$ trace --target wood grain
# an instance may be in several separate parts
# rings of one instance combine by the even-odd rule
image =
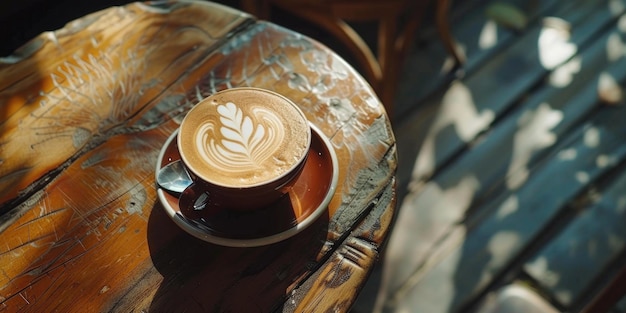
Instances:
[[[0,64],[0,294],[0,309],[8,312],[159,311],[294,311],[293,303],[340,293],[324,306],[343,310],[349,308],[370,272],[388,232],[394,214],[396,153],[395,140],[386,115],[374,92],[351,67],[322,45],[298,34],[231,9],[207,2],[171,2],[150,4],[135,3],[98,12],[71,23],[61,30],[41,34]],[[275,90],[297,102],[310,120],[329,137],[340,159],[339,187],[325,215],[294,238],[269,246],[243,249],[222,247],[202,242],[183,232],[168,218],[156,197],[154,171],[157,155],[165,140],[178,126],[185,113],[200,100],[216,91],[237,86],[253,86]],[[338,275],[347,270],[355,273],[345,284],[325,285],[316,283],[316,277]],[[362,261],[336,266],[334,261],[356,249]]]

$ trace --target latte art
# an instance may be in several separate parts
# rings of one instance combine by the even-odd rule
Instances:
[[[278,116],[271,111],[261,107],[255,107],[250,110],[251,116],[245,115],[239,107],[231,101],[223,105],[219,105],[217,109],[221,126],[211,120],[200,125],[195,135],[196,148],[204,162],[218,170],[226,172],[243,173],[248,171],[252,168],[262,169],[268,166],[284,166],[288,164],[283,160],[274,160],[267,162],[276,152],[285,137],[285,129]]]
[[[294,103],[282,96],[271,91],[254,88],[234,88],[219,92],[198,103],[187,115],[182,122],[178,136],[178,144],[181,157],[187,168],[202,180],[217,186],[243,188],[258,186],[277,180],[299,166],[306,157],[311,138],[310,128],[305,116]]]

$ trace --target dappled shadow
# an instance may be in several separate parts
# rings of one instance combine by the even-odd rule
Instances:
[[[619,86],[626,80],[620,71],[626,64],[623,52],[623,31],[618,26],[618,14],[607,3],[577,4],[594,13],[594,19],[587,19],[577,13],[580,8],[573,4],[562,12],[564,20],[550,20],[527,31],[470,75],[454,82],[446,91],[435,114],[420,108],[415,111],[430,114],[417,120],[429,122],[427,137],[413,144],[419,146],[408,194],[404,199],[385,260],[385,271],[378,309],[387,312],[399,310],[433,312],[459,312],[474,308],[478,300],[495,285],[511,280],[529,278],[521,266],[542,249],[544,239],[550,242],[566,214],[570,214],[565,221],[580,219],[569,210],[588,191],[625,157],[619,141],[625,130],[612,115],[620,115],[623,110],[605,106],[624,102]],[[601,249],[614,240],[609,232],[598,231],[591,244]],[[556,262],[544,264],[543,273],[560,271],[568,260],[554,256]],[[548,293],[558,292],[562,285],[542,284],[540,274],[530,278]],[[397,132],[399,144],[411,141],[402,139],[416,134]],[[589,251],[588,257],[595,260],[602,253]],[[622,252],[623,246],[616,247],[614,241],[610,246]],[[570,231],[584,236],[581,229]]]

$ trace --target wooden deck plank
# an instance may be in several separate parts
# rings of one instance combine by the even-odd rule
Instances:
[[[608,265],[626,249],[626,230],[623,226],[626,221],[626,171],[623,166],[620,173],[605,186],[595,192],[594,197],[601,197],[598,202],[587,208],[543,248],[524,264],[525,271],[532,277],[547,291],[564,306],[570,308],[592,285],[607,268]],[[599,156],[597,160],[600,162],[604,159]]]
[[[399,165],[398,178],[400,188],[399,193],[401,199],[404,195],[404,188],[410,179],[414,160],[418,153],[419,148],[439,109],[439,104],[444,94],[440,88],[449,83],[451,78],[443,68],[446,61],[446,53],[438,38],[430,38],[426,45],[414,47],[406,61],[400,79],[394,106],[394,118],[396,132],[400,134],[412,134],[398,136],[398,140],[404,140],[399,146],[400,161]],[[478,70],[485,61],[514,42],[520,35],[497,25],[493,26],[485,14],[486,8],[490,1],[466,1],[460,4],[455,4],[455,9],[451,13],[451,30],[456,41],[462,46],[468,47],[465,51],[466,63],[463,67],[463,72],[468,76]],[[536,3],[537,7],[529,11],[529,27],[539,21],[540,16],[561,16],[565,10],[583,0],[564,2],[558,1],[556,5],[551,6],[552,1],[541,1]],[[484,28],[495,27],[496,42],[488,49],[474,49]],[[507,3],[522,8],[525,1],[521,0],[508,0]],[[429,97],[430,101],[422,102]]]
[[[550,27],[534,27],[505,51],[493,58],[476,74],[453,83],[441,100],[440,109],[434,119],[419,153],[413,172],[413,180],[426,181],[444,164],[457,154],[481,133],[485,131],[499,117],[533,86],[539,82],[547,73],[570,59],[577,51],[590,44],[611,23],[615,21],[615,13],[603,4],[592,4],[587,2],[580,7],[572,8],[559,17],[571,24],[572,33],[568,40],[567,35]]]
[[[394,111],[397,117],[394,126],[398,139],[399,166],[398,175],[399,189],[398,193],[401,199],[406,195],[406,187],[412,178],[413,164],[429,131],[435,119],[440,112],[440,105],[445,99],[454,97],[455,90],[435,90],[427,86],[432,82],[438,81],[437,86],[449,82],[449,78],[441,69],[445,57],[445,53],[439,41],[431,38],[431,42],[424,47],[417,47],[406,61],[405,69],[399,83],[397,101],[403,102],[394,105],[400,107],[408,107],[404,111],[400,109]],[[485,24],[489,23],[485,16],[486,1],[480,1],[475,6],[473,1],[468,1],[474,10],[463,9],[458,12],[451,12],[451,14],[462,14],[453,19],[452,31],[468,29],[468,33],[456,33],[455,38],[460,41],[462,45],[473,46],[472,42],[479,41],[477,35]],[[484,62],[477,60],[488,59],[519,38],[522,34],[510,35],[514,39],[509,42],[505,39],[510,31],[505,28],[497,27],[497,42],[495,46],[487,50],[474,51],[470,48],[467,52],[467,64],[463,67],[467,77],[472,73],[479,71]],[[542,1],[537,10],[536,18],[531,15],[531,22],[538,23],[540,15],[547,16],[563,16],[568,9],[582,0],[564,2],[560,1],[553,7],[548,6],[548,1]],[[423,99],[419,93],[424,89],[429,89],[423,96],[429,95],[429,99]],[[519,5],[518,0],[509,0],[514,5]],[[469,30],[475,30],[476,34],[472,34]]]
[[[559,138],[563,137],[583,118],[598,106],[598,85],[602,75],[607,75],[622,83],[626,80],[626,73],[620,70],[626,67],[626,58],[612,61],[606,58],[605,44],[616,32],[608,32],[596,45],[584,52],[579,59],[584,66],[567,87],[555,86],[548,86],[520,105],[519,109],[506,117],[476,146],[466,152],[420,189],[406,197],[403,206],[407,209],[400,212],[400,219],[395,226],[410,230],[412,237],[410,247],[406,247],[407,243],[391,242],[391,248],[401,250],[404,259],[402,268],[394,269],[393,281],[400,280],[422,265],[436,245],[455,224],[463,221],[470,210],[474,214],[480,214],[480,208],[474,208],[503,190],[513,187],[517,188],[528,176],[529,169],[549,151]],[[564,65],[564,71],[569,65]]]
[[[485,12],[492,1],[467,1],[455,6],[450,14],[451,31],[460,52],[466,57],[466,62],[461,69],[466,76],[477,71],[484,62],[512,43],[521,35],[517,32],[494,22]],[[450,82],[451,77],[450,72],[452,64],[452,59],[446,52],[438,38],[429,38],[429,41],[413,49],[404,66],[408,69],[403,71],[394,105],[394,112],[396,119],[400,119],[408,112],[415,108],[416,104],[433,94],[438,89]],[[576,6],[579,1],[561,1],[555,0],[530,2],[522,0],[505,0],[499,2],[508,4],[519,9],[527,15],[529,26],[541,23],[541,18],[545,16],[559,16],[561,12],[570,7]]]
[[[521,135],[519,122],[523,115],[533,115],[543,129],[542,137],[562,139],[598,106],[600,82],[608,79],[623,87],[625,62],[623,55],[623,42],[616,21],[621,18],[616,12],[623,12],[624,1],[603,1],[595,6],[590,2],[582,3],[552,15],[566,19],[571,23],[573,31],[569,40],[578,44],[576,53],[558,65],[547,68],[535,60],[534,68],[517,71],[519,65],[508,66],[523,58],[523,48],[538,59],[538,52],[532,52],[541,31],[537,24],[529,29],[536,32],[533,40],[527,39],[526,44],[519,44],[530,32],[514,36],[510,47],[505,46],[498,54],[519,53],[509,63],[501,61],[498,67],[493,60],[478,64],[476,71],[454,82],[450,88],[435,95],[394,126],[398,137],[400,200],[404,196],[402,187],[411,179],[410,170],[416,155],[424,150],[423,142],[436,137],[436,149],[443,143],[453,142],[457,147],[449,151],[436,150],[433,154],[439,161],[436,174],[419,176],[412,182],[404,199],[386,255],[382,286],[377,308],[384,302],[388,312],[393,308],[398,309],[403,301],[409,311],[420,311],[420,306],[413,307],[408,303],[416,284],[429,285],[421,282],[431,269],[450,256],[466,238],[466,227],[479,222],[493,210],[488,201],[502,192],[510,192],[509,187],[519,188],[526,178],[518,180],[517,184],[507,184],[506,176],[522,178],[524,173],[534,175],[532,170],[542,166],[541,159],[554,148],[554,142],[524,147],[526,155],[514,161],[513,142],[515,136],[533,139],[533,131]],[[499,110],[483,129],[479,127],[465,142],[456,131],[466,119],[463,113],[470,112],[470,117],[480,120],[481,114],[494,106]],[[433,290],[451,289],[454,283],[454,274],[431,279]],[[436,136],[432,132],[446,112],[453,116]],[[502,88],[513,92],[497,99],[491,97],[504,94],[494,82],[500,76]],[[407,81],[424,68],[415,67],[413,72],[407,66]],[[467,251],[456,256],[466,258],[480,258],[481,251],[475,256]],[[537,79],[532,81],[515,77],[530,73]],[[485,215],[467,216],[468,212],[480,212],[481,207],[485,207]],[[571,83],[558,79],[572,77]],[[426,59],[430,66],[437,59]],[[514,78],[504,81],[505,73]],[[485,77],[488,82],[482,85],[481,77]],[[467,81],[473,82],[473,89],[468,87]],[[566,151],[561,157],[567,157],[571,151]],[[617,47],[614,52],[608,51],[612,46]],[[464,100],[469,110],[465,111],[463,105]],[[431,303],[437,300],[421,298]],[[495,92],[489,92],[489,83]],[[536,85],[543,85],[537,92]],[[530,131],[534,125],[527,125]],[[408,86],[414,89],[422,87]]]
[[[519,108],[507,115],[478,143],[446,167],[437,175],[418,189],[414,189],[405,197],[395,226],[398,234],[393,234],[387,255],[387,263],[393,264],[386,270],[383,285],[383,293],[399,288],[411,274],[420,269],[436,249],[437,244],[452,230],[455,224],[463,222],[469,211],[480,212],[480,205],[492,197],[510,188],[517,188],[528,176],[529,169],[544,155],[582,119],[598,106],[600,81],[610,76],[617,83],[626,81],[626,74],[622,70],[626,65],[626,58],[609,59],[606,50],[619,34],[619,29],[608,30],[592,45],[568,63],[556,68],[554,76],[561,77],[571,75],[572,80],[567,83],[554,79],[555,83],[544,87],[525,101],[519,104]],[[398,148],[400,152],[400,168],[406,168],[406,150],[411,148],[401,144]],[[399,177],[407,174],[400,169]],[[406,137],[399,135],[399,141],[404,138],[406,143]]]
[[[597,158],[602,155],[619,160],[626,157],[626,146],[621,144],[626,136],[626,127],[622,120],[626,111],[626,107],[605,108],[587,124],[582,126],[560,145],[553,155],[537,167],[527,182],[517,190],[513,190],[496,198],[486,205],[490,213],[480,224],[468,229],[463,225],[459,225],[456,230],[457,235],[451,235],[452,241],[441,243],[452,250],[444,258],[430,261],[434,265],[432,269],[419,271],[407,279],[408,283],[398,290],[386,309],[390,312],[394,310],[406,310],[420,312],[456,312],[486,288],[545,226],[557,215],[559,211],[591,182],[601,175],[611,170],[611,166],[597,167]],[[559,158],[561,151],[576,151],[576,158],[570,159]]]
[[[545,86],[519,105],[519,108],[506,116],[478,143],[445,168],[427,184],[437,184],[440,188],[445,189],[458,184],[467,177],[474,177],[478,183],[472,200],[479,204],[494,196],[494,189],[515,189],[527,179],[529,169],[551,149],[558,139],[563,137],[601,103],[601,90],[606,90],[605,81],[614,81],[615,86],[626,83],[626,74],[622,69],[626,67],[626,58],[612,59],[607,57],[607,48],[620,31],[615,29],[603,35],[598,42],[567,63],[556,69],[554,77],[567,76],[564,87],[560,82]],[[462,216],[468,212],[455,212],[454,215]]]

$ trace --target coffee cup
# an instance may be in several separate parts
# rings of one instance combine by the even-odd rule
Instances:
[[[206,199],[202,202],[211,206],[242,211],[264,207],[278,200],[286,194],[302,172],[311,144],[311,131],[310,126],[304,114],[295,103],[280,94],[264,89],[248,87],[239,87],[218,92],[204,99],[189,111],[181,123],[177,139],[180,156],[193,181],[191,188],[194,194],[203,194]]]

